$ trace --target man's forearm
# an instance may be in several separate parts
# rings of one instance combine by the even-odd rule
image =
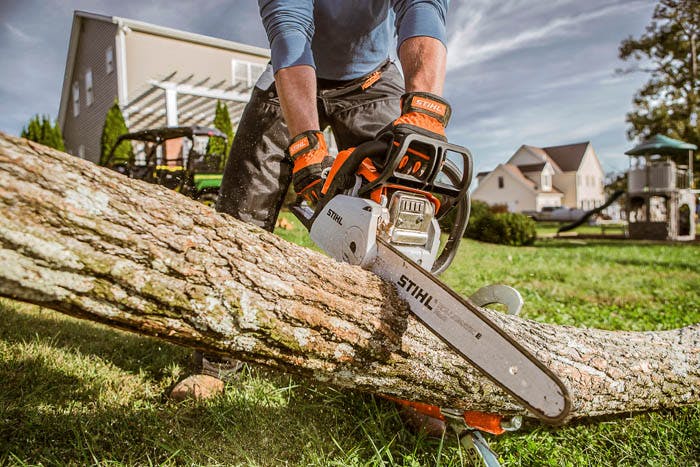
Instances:
[[[406,39],[401,45],[399,52],[399,57],[404,74],[406,92],[414,92],[419,91],[442,95],[445,76],[446,56],[446,49],[442,42],[437,39],[430,37],[419,36]]]
[[[319,121],[316,103],[316,75],[313,66],[300,65],[281,69],[275,73],[275,81],[285,121],[288,127],[289,136],[293,137],[305,131],[312,130],[319,130]]]

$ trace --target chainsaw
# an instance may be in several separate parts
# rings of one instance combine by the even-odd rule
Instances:
[[[515,289],[504,286],[487,286],[468,299],[459,296],[437,278],[452,262],[468,222],[470,206],[469,189],[472,176],[472,156],[466,148],[418,134],[409,134],[398,140],[369,141],[350,151],[341,152],[326,175],[323,190],[324,195],[313,210],[305,201],[295,204],[291,210],[309,231],[311,239],[332,258],[368,269],[395,286],[399,296],[407,302],[413,314],[433,333],[541,420],[554,424],[563,420],[569,412],[570,402],[566,388],[550,370],[484,315],[480,307],[494,302],[505,303],[512,312],[519,310],[522,300]],[[448,217],[452,220],[444,247],[440,248],[441,234],[440,221]],[[406,163],[415,160],[417,155],[422,163]]]

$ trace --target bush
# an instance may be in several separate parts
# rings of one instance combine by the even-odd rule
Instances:
[[[530,218],[524,215],[517,213],[493,213],[489,210],[488,213],[470,221],[466,236],[480,241],[515,246],[529,245],[533,244],[536,237],[536,233],[535,222]]]
[[[478,234],[474,227],[477,223],[478,224],[483,217],[492,215],[491,208],[488,204],[482,201],[472,200],[471,203],[471,207],[469,221],[464,235],[465,237],[477,239]]]
[[[218,100],[213,125],[213,126],[226,135],[227,139],[225,143],[221,138],[216,137],[210,138],[207,149],[207,153],[212,154],[222,154],[221,163],[219,168],[222,172],[225,167],[234,135],[231,121],[226,104]]]
[[[531,218],[522,214],[508,213],[506,205],[490,205],[482,201],[472,200],[469,221],[463,237],[465,237],[485,242],[515,246],[529,245],[533,244],[536,237],[536,224]],[[443,233],[450,232],[454,223],[455,211],[453,210],[440,220],[440,228]]]
[[[21,137],[37,142],[61,151],[65,151],[65,147],[61,131],[57,121],[52,127],[50,117],[36,115],[30,119],[27,127],[23,128],[21,133]]]
[[[105,121],[101,137],[101,148],[100,165],[105,165],[107,164],[111,148],[116,142],[120,135],[129,133],[122,113],[117,100],[115,100],[112,106],[108,111],[105,117]],[[124,164],[128,164],[132,157],[132,146],[130,141],[122,141],[117,149],[115,149],[111,162],[112,166]]]

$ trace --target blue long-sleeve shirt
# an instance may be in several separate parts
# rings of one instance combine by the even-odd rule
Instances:
[[[299,65],[309,65],[314,67],[319,78],[337,80],[352,79],[367,74],[388,58],[395,34],[398,38],[397,47],[407,38],[419,36],[433,37],[445,43],[445,21],[448,0],[258,0],[262,20],[270,42],[273,70]],[[390,24],[393,11],[395,19],[394,25]]]

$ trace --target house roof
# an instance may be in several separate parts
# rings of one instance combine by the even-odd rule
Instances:
[[[562,171],[568,172],[573,171],[577,171],[580,166],[590,142],[585,142],[559,146],[547,147],[541,149],[560,167]]]
[[[520,171],[524,173],[533,172],[541,172],[544,168],[546,166],[546,162],[541,162],[543,163],[533,164],[529,164],[519,165],[517,166]]]
[[[552,186],[550,190],[546,191],[540,190],[537,191],[538,194],[549,194],[562,195],[562,197],[564,193],[560,190],[553,186]]]
[[[521,168],[509,163],[499,164],[492,172],[481,172],[480,175],[484,174],[489,177],[493,174],[497,173],[501,168],[518,181],[523,184],[535,194],[548,194],[560,196],[564,196],[563,192],[552,186],[551,190],[547,191],[543,191],[536,183],[526,177],[521,170]],[[476,190],[478,190],[483,186],[480,183]]]
[[[509,172],[515,177],[523,182],[528,185],[531,189],[536,190],[536,184],[531,180],[526,177],[517,166],[510,164],[503,164],[500,166]]]
[[[541,148],[529,145],[522,145],[520,149],[513,155],[509,161],[509,163],[522,148],[526,150],[538,158],[539,158],[542,164],[549,162],[552,166],[555,173],[559,173],[563,171],[556,162]],[[536,165],[534,164],[524,164],[527,165]]]
[[[269,58],[270,54],[269,49],[249,45],[227,40],[156,25],[144,22],[121,17],[102,15],[84,11],[76,10],[74,13],[74,22],[76,17],[86,18],[113,23],[121,27],[126,27],[132,30],[145,32],[166,37],[174,38],[185,41],[207,45]]]

